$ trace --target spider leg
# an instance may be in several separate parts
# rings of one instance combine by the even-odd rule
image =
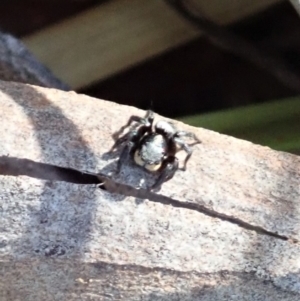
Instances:
[[[121,144],[126,143],[120,155],[117,166],[117,172],[118,174],[121,170],[123,163],[127,161],[130,154],[134,147],[136,141],[139,140],[140,134],[138,131],[132,131],[127,133],[118,139],[115,143],[112,149]]]
[[[148,110],[145,116],[146,117],[132,116],[130,117],[126,125],[122,126],[119,131],[118,131],[113,134],[113,137],[116,141],[118,138],[125,129],[131,126],[134,122],[141,125],[145,126],[149,128],[152,128],[152,126],[154,119],[154,112],[150,110]]]
[[[130,137],[132,134],[132,132],[128,132],[130,133],[127,133],[124,135],[118,138],[113,145],[110,150],[110,152],[117,148],[117,147],[125,142],[130,140],[132,138]]]
[[[119,174],[121,170],[124,163],[127,162],[127,161],[134,146],[134,143],[131,141],[125,145],[125,146],[122,151],[117,164],[117,169],[116,173]]]
[[[170,180],[178,169],[179,164],[178,163],[178,159],[174,156],[170,157],[169,157],[166,159],[162,168],[162,171],[155,183],[151,186],[151,190],[159,187],[166,181]]]
[[[192,150],[189,145],[180,139],[180,137],[189,137],[194,139],[196,141],[190,145],[194,145],[202,142],[197,138],[195,134],[193,133],[183,131],[179,131],[175,133],[174,138],[174,142],[182,148],[187,154],[186,159],[185,157],[184,165],[182,169],[183,170],[185,171],[186,169],[187,163],[191,156],[193,151]]]
[[[195,142],[190,145],[194,145],[200,143],[201,143],[201,141],[194,133],[183,131],[177,131],[174,136],[174,138],[178,138],[185,137],[191,138],[195,140]]]
[[[144,119],[138,116],[131,116],[126,125],[122,126],[119,130],[112,135],[114,140],[116,140],[115,146],[116,145],[118,145],[122,143],[123,142],[118,143],[116,142],[120,139],[122,139],[122,137],[125,139],[126,134],[120,138],[118,138],[124,131],[127,127],[130,127],[132,123],[136,122],[137,123],[142,123],[142,121],[140,120]]]
[[[177,145],[178,145],[187,153],[186,157],[184,161],[184,165],[182,169],[183,170],[185,171],[186,169],[187,163],[191,156],[193,151],[192,150],[186,143],[178,139],[175,140]]]
[[[113,137],[115,141],[114,145],[111,147],[110,151],[112,151],[120,145],[127,141],[131,140],[134,136],[138,137],[136,136],[142,137],[146,132],[151,131],[154,118],[154,113],[151,111],[147,111],[147,115],[143,118],[136,116],[131,116],[127,124],[124,126],[117,132],[113,134]],[[136,122],[139,123],[140,127],[136,127],[131,130],[127,133],[120,137],[119,136],[124,130],[126,127],[130,126],[132,122]]]

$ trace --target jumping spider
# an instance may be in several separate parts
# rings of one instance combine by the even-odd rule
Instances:
[[[176,156],[178,149],[183,149],[187,154],[186,158],[185,158],[183,170],[186,170],[186,165],[192,154],[192,149],[185,142],[181,140],[181,137],[191,137],[196,141],[192,144],[202,143],[193,133],[182,131],[177,131],[170,122],[162,121],[158,121],[153,128],[154,114],[152,111],[148,110],[145,117],[131,116],[126,125],[121,128],[114,136],[117,137],[115,143],[112,148],[112,150],[118,146],[123,144],[125,145],[118,160],[117,171],[118,174],[121,170],[123,163],[126,162],[129,156],[133,159],[136,164],[153,173],[155,172],[159,173],[159,177],[150,189],[160,187],[162,183],[172,178],[179,167],[178,160]],[[124,135],[119,137],[126,127],[130,127],[133,122],[137,123]]]

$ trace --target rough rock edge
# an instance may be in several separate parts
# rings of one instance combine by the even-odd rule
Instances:
[[[148,274],[144,281],[140,280],[144,271],[148,269],[147,264],[141,267],[135,264],[123,265],[122,269],[118,269],[119,263],[97,262],[81,262],[81,257],[77,258],[72,255],[68,261],[68,256],[62,259],[52,256],[48,258],[31,256],[17,259],[11,253],[11,260],[7,262],[7,257],[1,264],[0,273],[3,277],[0,283],[5,285],[2,291],[6,294],[2,300],[16,300],[22,296],[16,289],[26,285],[26,292],[30,291],[23,300],[50,300],[54,293],[61,300],[115,300],[119,299],[132,300],[185,300],[226,300],[232,300],[234,294],[239,294],[239,300],[259,300],[263,298],[268,300],[298,300],[299,294],[291,293],[297,291],[299,272],[292,273],[295,269],[291,265],[291,274],[281,280],[287,284],[281,285],[280,280],[257,278],[259,266],[255,274],[251,271],[240,273],[224,270],[214,274],[208,272],[199,274],[195,271],[189,271],[161,268],[157,266],[149,270],[154,272]],[[6,87],[6,92],[10,89],[16,89],[19,98],[26,98],[27,107],[39,105],[39,100],[21,92],[26,86],[14,84],[4,83],[0,87]],[[153,195],[152,200],[162,205],[170,204],[185,209],[196,210],[187,206],[195,207],[195,204],[183,203],[176,203],[176,198]],[[278,237],[265,233],[261,233],[255,229],[247,229],[258,234],[266,234],[271,245],[277,241],[279,245],[289,243],[288,248],[298,251],[296,244],[284,241],[285,237]],[[130,186],[121,186],[124,195],[129,190],[134,196],[151,199],[149,193],[142,190],[138,190]],[[212,212],[216,214],[215,210],[197,205],[203,208],[205,215],[222,220],[222,216],[212,216]],[[113,179],[110,183],[107,178],[102,178],[109,189],[115,190],[118,185]],[[26,186],[27,178],[20,177],[13,177],[22,185]],[[71,288],[78,288],[67,292],[62,289],[64,283],[68,288],[68,282]],[[30,89],[36,89],[45,94],[51,91],[31,87]],[[110,195],[111,200],[119,201],[119,196]],[[68,94],[68,101],[72,97],[76,94]],[[36,283],[37,286],[30,287],[29,283]],[[95,267],[96,271],[90,271],[90,266]],[[144,197],[134,193],[146,193]],[[10,178],[5,177],[4,185],[6,181],[10,182]],[[51,281],[56,285],[50,289]],[[183,214],[188,214],[187,211],[182,210]],[[21,283],[25,277],[27,282]],[[72,277],[70,277],[69,271],[72,271]],[[61,283],[62,287],[55,287]],[[11,91],[10,95],[16,93]],[[230,220],[225,222],[233,223]],[[17,279],[15,282],[10,279]],[[126,114],[130,114],[129,109]],[[169,277],[168,282],[165,277]],[[73,282],[77,282],[77,287]],[[139,293],[140,288],[143,292]]]

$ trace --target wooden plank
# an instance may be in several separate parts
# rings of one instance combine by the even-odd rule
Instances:
[[[60,78],[74,88],[79,88],[112,75],[169,49],[185,43],[199,36],[199,32],[184,20],[179,17],[164,1],[158,0],[151,1],[145,0],[114,0],[98,6],[79,15],[24,38],[23,40],[30,50]],[[281,0],[241,0],[206,1],[197,1],[197,7],[210,18],[222,24],[233,22],[263,9]]]

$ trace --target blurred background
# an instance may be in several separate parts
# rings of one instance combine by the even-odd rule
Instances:
[[[1,0],[0,5],[0,29],[21,39],[36,57],[74,90],[91,96],[145,109],[151,108],[157,113],[184,121],[190,124],[207,128],[248,140],[280,150],[300,154],[300,48],[300,18],[290,1],[274,0],[194,0],[188,1],[136,0]]]

